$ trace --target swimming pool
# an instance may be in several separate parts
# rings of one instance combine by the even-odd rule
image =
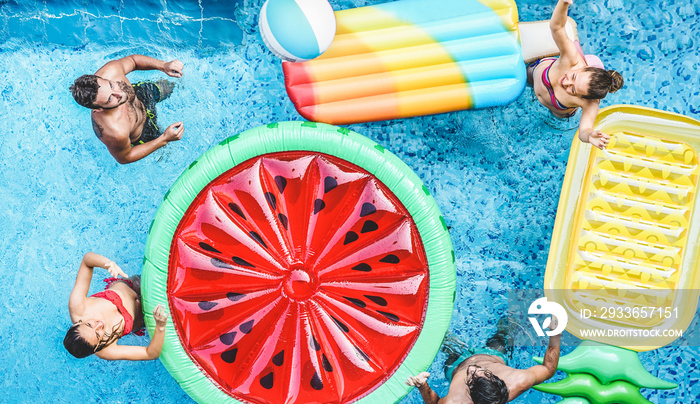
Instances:
[[[67,300],[82,253],[91,250],[115,259],[128,274],[139,272],[149,225],[164,193],[188,164],[215,143],[245,129],[275,121],[299,119],[284,90],[279,62],[266,50],[257,34],[257,13],[263,1],[69,1],[0,1],[0,66],[5,76],[0,88],[3,147],[0,168],[3,224],[0,279],[4,296],[0,324],[0,362],[6,374],[0,402],[185,402],[189,400],[158,361],[143,363],[111,363],[95,359],[75,360],[64,351],[61,342],[68,324]],[[504,107],[350,126],[394,152],[416,172],[434,195],[451,230],[457,260],[458,292],[451,331],[469,343],[480,344],[491,335],[507,304],[505,293],[514,288],[541,288],[562,178],[578,117],[564,122],[553,118],[535,102],[530,87],[514,103]],[[572,9],[584,47],[624,74],[627,85],[602,104],[629,103],[659,108],[700,119],[700,47],[696,42],[700,34],[700,5],[692,1],[638,2],[597,0],[575,3]],[[66,88],[80,74],[93,72],[107,60],[138,52],[168,60],[177,58],[185,63],[185,74],[173,96],[159,107],[159,121],[165,125],[182,119],[185,123],[185,137],[138,163],[120,167],[92,135],[88,111],[75,104]],[[655,403],[700,401],[698,347],[669,347],[640,355],[647,369],[654,375],[680,384],[672,391],[642,391]],[[528,0],[518,2],[521,21],[547,19],[552,10],[548,2]],[[441,353],[432,366],[431,386],[442,395],[448,386],[440,374],[444,358]],[[543,348],[515,350],[513,362],[522,367],[531,365],[530,355],[543,353]],[[555,397],[529,391],[519,403],[555,403]],[[331,2],[336,9],[374,4],[382,1],[343,0]],[[415,390],[405,400],[406,404],[423,402]],[[130,76],[133,81],[155,75],[138,71]],[[92,290],[101,287],[97,271]]]

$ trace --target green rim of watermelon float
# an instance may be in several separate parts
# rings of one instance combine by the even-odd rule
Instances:
[[[412,170],[380,145],[348,129],[308,122],[286,122],[254,128],[225,140],[194,161],[166,194],[149,231],[143,267],[144,312],[151,313],[156,304],[168,305],[171,315],[160,360],[184,390],[198,402],[292,403],[297,402],[396,402],[408,393],[406,378],[430,367],[452,318],[455,286],[454,252],[446,226],[432,197]],[[152,335],[155,326],[151,315],[147,317],[147,326]]]

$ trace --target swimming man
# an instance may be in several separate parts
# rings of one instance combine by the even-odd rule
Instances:
[[[173,123],[161,133],[156,121],[155,104],[167,98],[172,93],[173,85],[166,80],[139,83],[132,86],[126,75],[135,70],[160,70],[172,77],[182,77],[183,63],[178,60],[167,62],[141,55],[133,55],[111,61],[103,66],[93,75],[82,75],[69,87],[77,103],[91,109],[92,124],[95,134],[106,146],[114,158],[121,164],[127,164],[140,160],[169,142],[179,140],[183,137],[184,127],[182,122]]]
[[[441,398],[428,386],[427,379],[431,375],[427,372],[423,372],[416,376],[410,376],[405,383],[418,388],[425,403],[432,404],[503,404],[513,400],[533,386],[551,378],[556,372],[559,359],[560,347],[560,335],[550,337],[549,342],[542,365],[537,365],[524,370],[512,368],[506,365],[504,331],[499,325],[499,331],[488,340],[485,348],[468,350],[460,356],[455,355],[447,360],[446,378],[451,381],[447,397]],[[558,326],[556,320],[553,316],[550,329],[554,329]]]

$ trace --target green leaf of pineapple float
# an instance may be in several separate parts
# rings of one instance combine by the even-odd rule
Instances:
[[[650,374],[643,366],[636,352],[622,348],[590,341],[583,341],[579,347],[559,360],[558,369],[569,374],[565,379],[551,383],[543,383],[532,388],[547,393],[558,395],[564,398],[559,404],[612,404],[616,403],[643,404],[652,403],[641,395],[640,388],[663,389],[669,389],[678,388],[677,384],[665,381]],[[538,363],[542,364],[542,358],[533,358]]]

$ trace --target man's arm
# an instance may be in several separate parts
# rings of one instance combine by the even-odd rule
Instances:
[[[554,376],[557,370],[560,353],[560,345],[561,335],[558,335],[549,337],[549,342],[543,361],[542,365],[537,365],[527,369],[535,376],[532,385],[539,384]],[[554,329],[555,325],[550,328]]]
[[[96,127],[96,133],[100,139],[107,147],[111,155],[121,164],[128,164],[142,159],[171,141],[176,141],[181,139],[184,132],[184,124],[181,122],[176,122],[168,127],[161,136],[151,141],[141,144],[135,146],[131,146],[128,133],[115,134],[115,136],[101,137]]]
[[[422,372],[416,376],[411,376],[406,380],[406,384],[412,386],[417,387],[423,399],[426,404],[438,404],[441,399],[430,387],[427,382],[430,373],[426,372]]]
[[[550,337],[548,347],[542,365],[538,365],[522,370],[515,369],[511,374],[507,383],[509,387],[509,401],[513,400],[535,385],[542,383],[552,377],[556,372],[559,358],[560,336]]]
[[[426,404],[438,404],[441,399],[431,388],[426,381],[419,389],[421,396]]]
[[[523,393],[533,386],[541,383],[549,379],[556,373],[559,359],[561,335],[549,337],[549,343],[543,361],[542,365],[536,365],[524,370],[519,370],[513,376],[513,387],[510,392],[509,396],[511,401]],[[550,328],[556,329],[556,321],[554,319]]]
[[[136,54],[119,59],[111,61],[100,68],[95,74],[96,75],[107,79],[111,79],[123,76],[135,70],[159,70],[172,77],[182,77],[182,73],[183,63],[178,60],[167,62],[150,57]]]

